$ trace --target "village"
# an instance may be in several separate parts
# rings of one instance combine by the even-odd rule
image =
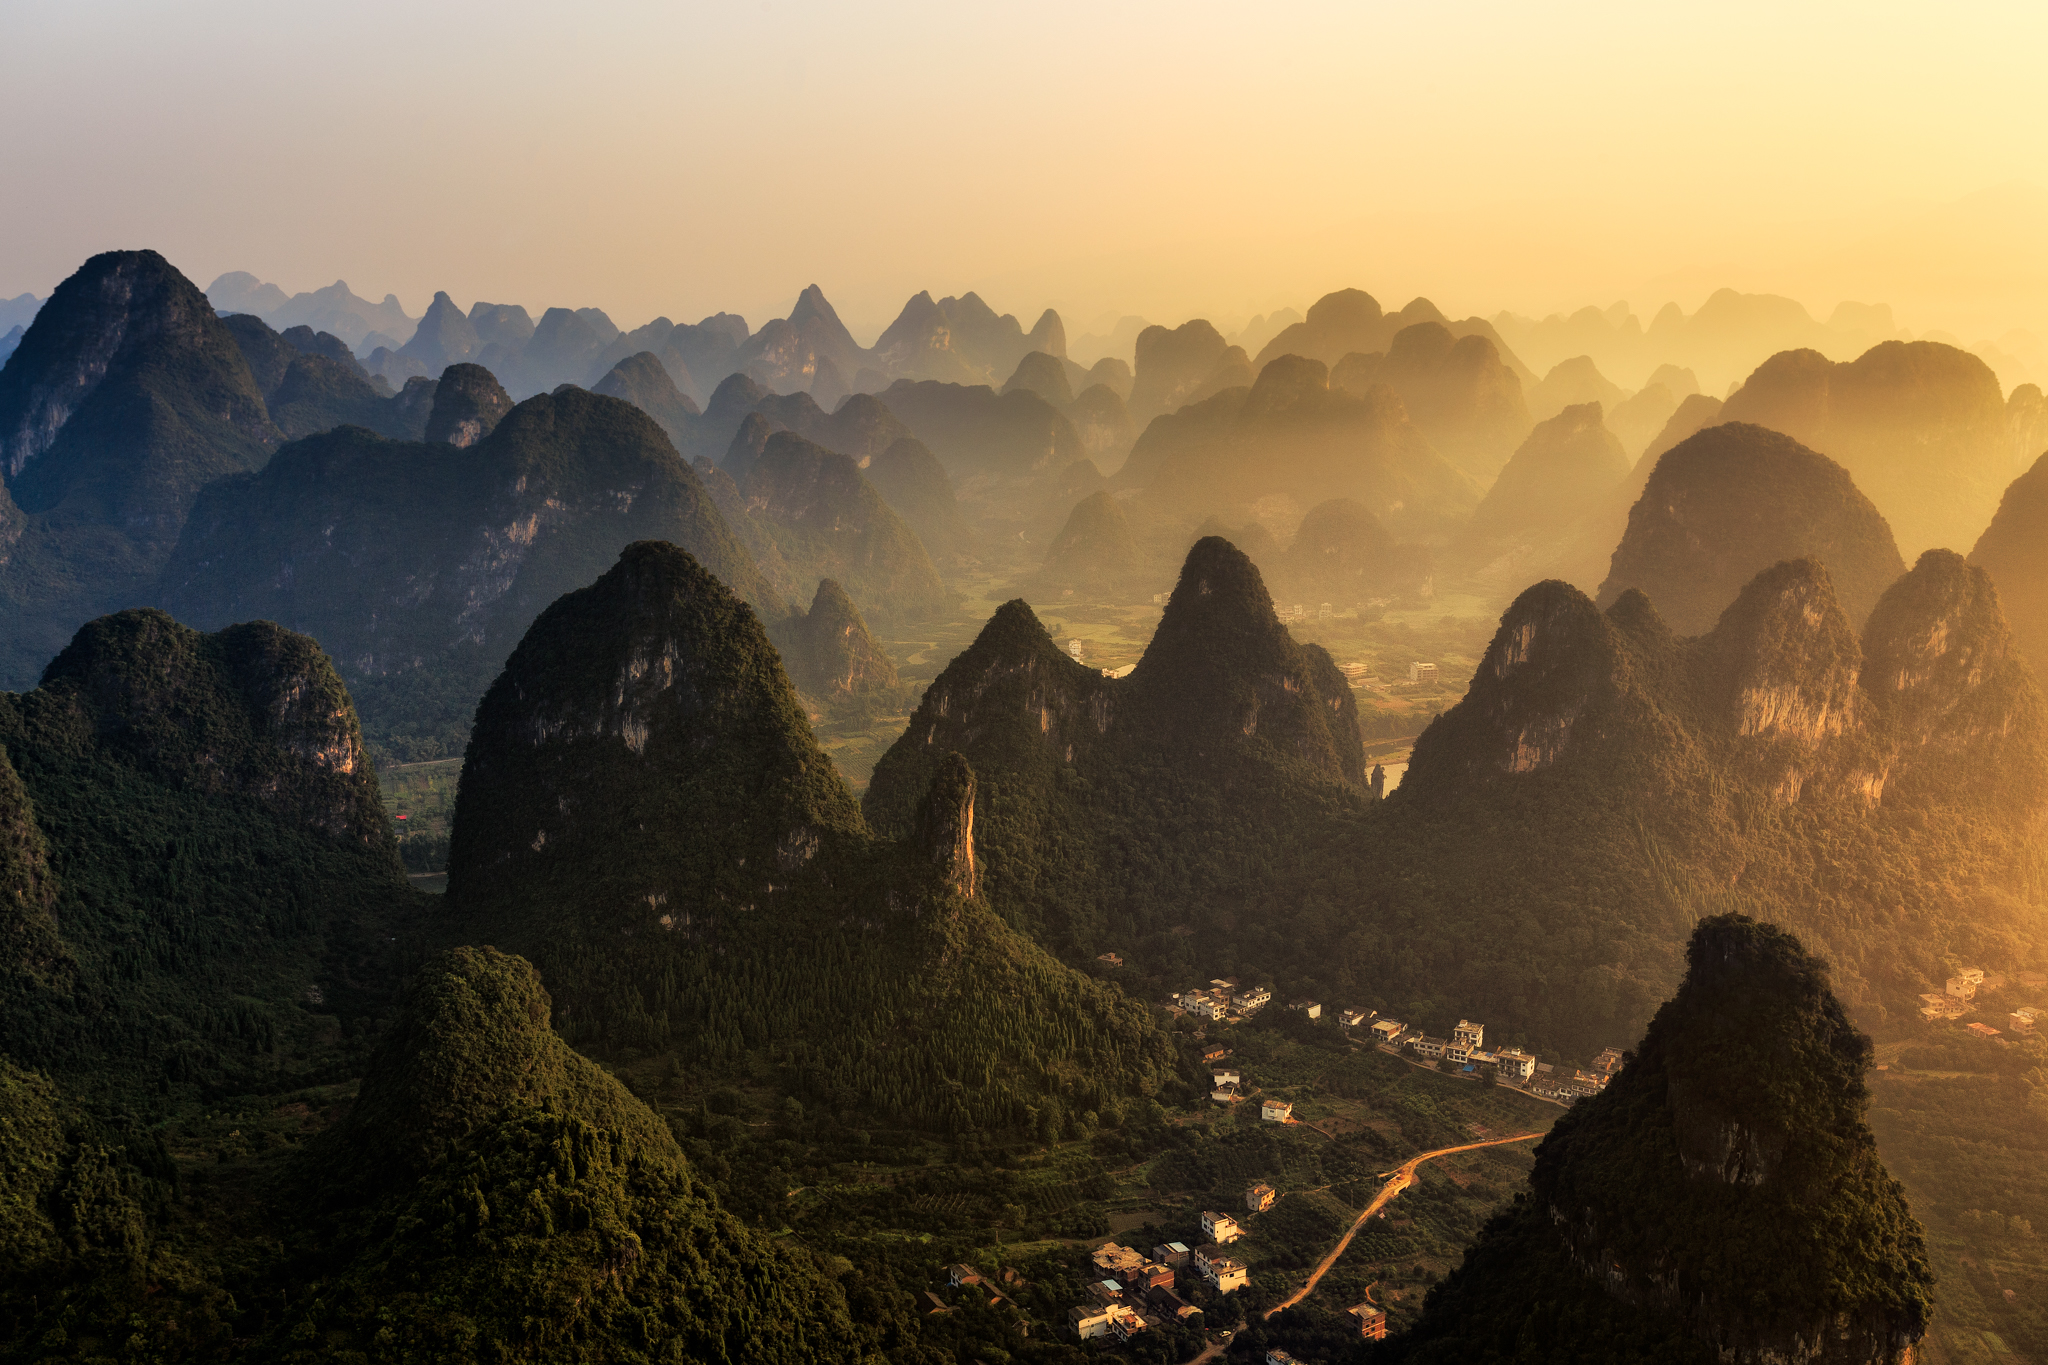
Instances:
[[[1588,1069],[1543,1062],[1535,1055],[1514,1047],[1489,1050],[1484,1043],[1485,1025],[1462,1018],[1446,1039],[1371,1011],[1352,1009],[1339,1012],[1336,1022],[1349,1036],[1370,1042],[1391,1055],[1411,1054],[1419,1063],[1466,1077],[1487,1078],[1539,1098],[1566,1105],[1602,1091],[1623,1064],[1623,1053],[1614,1047],[1603,1050]],[[1168,1006],[1174,1013],[1219,1023],[1242,1023],[1270,1005],[1273,992],[1263,986],[1246,987],[1234,979],[1220,978],[1174,997]],[[1232,1069],[1212,1070],[1212,1101],[1226,1105],[1243,1099],[1241,1076]],[[1283,1123],[1292,1121],[1291,1106],[1282,1101],[1263,1101],[1261,1118]],[[1322,1003],[1300,998],[1285,1006],[1312,1019],[1322,1019]],[[1204,1060],[1219,1062],[1228,1054],[1211,1048]]]
[[[1248,1234],[1235,1213],[1207,1210],[1200,1212],[1195,1240],[1165,1242],[1145,1252],[1110,1241],[1094,1249],[1092,1259],[1102,1278],[1089,1286],[1087,1301],[1068,1310],[1067,1328],[1082,1341],[1108,1337],[1124,1343],[1173,1321],[1185,1323],[1203,1313],[1194,1296],[1215,1300],[1248,1286],[1249,1268],[1230,1248]],[[1625,1058],[1617,1048],[1605,1049],[1588,1069],[1547,1064],[1520,1048],[1487,1049],[1484,1024],[1461,1019],[1449,1038],[1435,1037],[1373,1011],[1341,1010],[1335,1021],[1356,1046],[1370,1046],[1415,1065],[1469,1078],[1481,1078],[1563,1106],[1602,1090],[1621,1068]],[[1220,977],[1174,997],[1166,1006],[1175,1015],[1209,1023],[1240,1024],[1273,1005],[1271,989]],[[1238,1069],[1226,1065],[1228,1049],[1206,1046],[1213,1103],[1230,1106],[1254,1099]],[[1347,1308],[1363,1339],[1384,1339],[1388,1327],[1385,1309],[1368,1301]],[[1281,1125],[1301,1125],[1289,1100],[1259,1095],[1259,1120]],[[1269,1210],[1280,1195],[1271,1184],[1256,1180],[1244,1191],[1244,1211],[1255,1215]],[[1323,1019],[1322,1003],[1300,998],[1284,1006],[1312,1020]],[[954,1285],[981,1282],[971,1266],[950,1267]],[[1267,1353],[1269,1365],[1290,1365],[1292,1358],[1283,1350]],[[1103,954],[1105,967],[1122,965],[1116,954]]]
[[[2048,974],[2036,972],[2017,972],[2009,979],[2005,974],[1976,968],[1963,968],[1946,981],[1944,991],[1921,994],[1920,1016],[1928,1022],[1949,1022],[1982,1007],[1978,1002],[1978,996],[1997,993],[2014,984],[2024,989],[2037,990],[2048,986]],[[2040,1017],[2048,1011],[2032,1006],[2021,1006],[2009,1011],[2007,1030],[2001,1030],[1983,1022],[1973,1022],[1966,1026],[1968,1032],[1986,1039],[2002,1038],[2006,1033],[2022,1037],[2035,1036]]]

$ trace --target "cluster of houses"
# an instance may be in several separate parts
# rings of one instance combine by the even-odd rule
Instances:
[[[1449,1038],[1433,1037],[1393,1019],[1374,1019],[1369,1029],[1376,1042],[1390,1051],[1404,1047],[1423,1059],[1448,1062],[1462,1071],[1474,1072],[1489,1066],[1497,1083],[1522,1089],[1538,1097],[1566,1103],[1601,1092],[1623,1065],[1621,1050],[1605,1048],[1588,1069],[1543,1063],[1534,1055],[1518,1048],[1486,1049],[1483,1023],[1461,1019]]]
[[[1366,1029],[1378,1045],[1393,1051],[1404,1047],[1420,1057],[1470,1072],[1489,1067],[1497,1083],[1523,1089],[1539,1097],[1567,1103],[1602,1091],[1623,1063],[1620,1050],[1606,1048],[1588,1069],[1548,1064],[1520,1048],[1486,1049],[1483,1024],[1461,1019],[1449,1038],[1431,1036],[1400,1021],[1378,1017],[1376,1013],[1353,1009],[1339,1012],[1339,1023],[1347,1030]],[[1203,1020],[1240,1023],[1271,1003],[1273,993],[1265,987],[1242,985],[1235,979],[1219,977],[1204,987],[1182,992],[1173,1002],[1178,1008]],[[1235,1069],[1213,1069],[1211,1099],[1222,1105],[1239,1101],[1242,1079]],[[1271,1122],[1293,1123],[1290,1103],[1270,1099],[1261,1101],[1261,1118]],[[1286,1006],[1318,1020],[1324,1007],[1314,1000],[1295,999]],[[1204,1059],[1217,1062],[1226,1054],[1213,1048]]]
[[[2009,983],[2005,974],[1966,967],[1948,979],[1942,992],[1929,992],[1920,996],[1922,1018],[1931,1021],[1952,1021],[1975,1008],[1977,996],[2003,990]],[[2008,1015],[2008,1027],[2015,1035],[2032,1036],[2036,1031],[2037,1020],[2045,1012],[2037,1007],[2020,1007]],[[2012,979],[2023,988],[2038,989],[2048,985],[2048,975],[2034,972],[2020,972]],[[2001,1037],[2002,1031],[1981,1022],[1967,1025],[1970,1032],[1988,1038]]]
[[[1222,1296],[1247,1286],[1247,1265],[1228,1249],[1247,1235],[1232,1214],[1206,1210],[1200,1215],[1201,1243],[1192,1247],[1176,1241],[1155,1246],[1149,1255],[1111,1241],[1093,1250],[1092,1260],[1104,1278],[1089,1286],[1089,1300],[1068,1311],[1069,1328],[1082,1340],[1112,1336],[1123,1343],[1170,1320],[1184,1321],[1202,1312],[1182,1295],[1198,1284]],[[1363,1339],[1385,1339],[1386,1313],[1368,1301],[1346,1310],[1358,1323]],[[1271,1185],[1256,1183],[1247,1190],[1246,1207],[1253,1212],[1265,1212],[1277,1196]]]
[[[1248,1276],[1244,1263],[1225,1249],[1244,1235],[1233,1217],[1205,1211],[1200,1218],[1204,1242],[1193,1247],[1175,1241],[1155,1246],[1149,1254],[1110,1241],[1095,1249],[1091,1259],[1104,1278],[1090,1285],[1088,1301],[1069,1310],[1069,1327],[1082,1341],[1110,1335],[1126,1342],[1145,1331],[1158,1329],[1170,1320],[1184,1321],[1202,1312],[1181,1295],[1197,1282],[1225,1295],[1245,1286]]]

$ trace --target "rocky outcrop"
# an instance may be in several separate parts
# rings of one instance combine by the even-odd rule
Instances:
[[[980,893],[974,836],[976,782],[972,769],[963,755],[950,751],[940,760],[919,815],[916,843],[944,885],[962,898],[973,899]]]
[[[1030,390],[1058,408],[1065,409],[1073,400],[1074,396],[1064,362],[1049,353],[1034,351],[1023,358],[1000,390],[1006,394],[1020,388]]]

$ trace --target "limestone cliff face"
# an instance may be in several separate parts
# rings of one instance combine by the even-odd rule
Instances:
[[[1582,746],[1592,743],[1588,730],[1599,724],[1616,699],[1621,648],[1610,625],[1584,596],[1563,582],[1551,580],[1528,589],[1509,607],[1464,700],[1418,743],[1410,773],[1423,777],[1425,788],[1453,772],[1533,773],[1561,762],[1577,736]]]
[[[940,762],[919,815],[918,846],[943,883],[956,894],[971,901],[980,893],[974,836],[975,775],[964,756],[951,751]]]
[[[1785,931],[1732,914],[1702,921],[1688,950],[1688,975],[1609,1088],[1562,1118],[1539,1149],[1531,1193],[1566,1255],[1593,1284],[1616,1298],[1672,1317],[1734,1365],[1908,1365],[1929,1322],[1931,1278],[1921,1231],[1880,1161],[1864,1118],[1871,1045],[1852,1025],[1828,985],[1826,968]]]
[[[1753,578],[1701,645],[1708,662],[1720,665],[1714,701],[1725,724],[1739,737],[1785,741],[1809,751],[1861,725],[1858,644],[1824,569],[1811,559],[1782,562]]]

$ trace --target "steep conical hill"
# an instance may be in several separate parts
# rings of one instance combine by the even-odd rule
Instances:
[[[198,489],[214,479],[262,465],[278,435],[237,341],[197,287],[154,251],[123,251],[96,255],[55,289],[0,374],[0,476],[23,516],[0,577],[0,684],[31,686],[42,667],[86,619],[148,599],[148,584],[173,545]]]
[[[499,1361],[642,1361],[722,1358],[740,1340],[749,1360],[788,1363],[859,1359],[873,1337],[851,1322],[842,1288],[809,1253],[754,1232],[700,1191],[668,1126],[610,1075],[566,1046],[550,1031],[551,1002],[531,964],[489,948],[457,948],[421,963],[407,988],[398,1017],[373,1057],[356,1104],[304,1162],[306,1182],[332,1214],[324,1251],[335,1266],[322,1294],[300,1297],[277,1330],[278,1343],[317,1338],[326,1352],[394,1346],[422,1357],[467,1355],[482,1341]]]
[[[1296,644],[1276,619],[1257,569],[1227,541],[1205,537],[1192,549],[1152,642],[1131,677],[1113,680],[1067,657],[1023,601],[1006,603],[928,688],[905,733],[877,765],[863,803],[871,822],[884,831],[906,833],[944,755],[957,749],[976,768],[985,893],[1002,912],[1066,954],[1093,954],[1178,926],[1196,931],[1190,950],[1231,951],[1229,919],[1244,890],[1227,871],[1241,857],[1286,861],[1297,841],[1364,807],[1362,755],[1355,704],[1342,676],[1323,649]]]
[[[1974,541],[1993,513],[2012,465],[2004,404],[1996,375],[1975,355],[1941,343],[1888,341],[1841,365],[1811,350],[1780,352],[1761,365],[1726,402],[1721,420],[1750,423],[1776,430],[1841,463],[1889,521],[1903,550],[1913,555],[1930,546],[1961,547]]]
[[[1471,534],[1487,540],[1521,539],[1553,543],[1567,536],[1628,476],[1630,465],[1617,439],[1606,428],[1600,403],[1571,406],[1537,424],[1513,455],[1473,514]]]
[[[799,1060],[787,1083],[808,1099],[827,1094],[929,1127],[1014,1128],[1031,1105],[1116,1106],[1140,1083],[1158,1084],[1175,1065],[1142,1008],[1057,966],[963,890],[953,864],[935,865],[918,845],[879,843],[815,739],[755,614],[679,548],[649,541],[628,547],[613,570],[551,606],[535,623],[480,706],[456,804],[445,936],[491,942],[531,954],[553,987],[559,1028],[595,1047],[681,1048],[704,1065],[726,1065],[769,1043]],[[1066,1066],[1091,1048],[1104,1064],[1082,1077]],[[969,812],[955,811],[936,825],[973,828]]]
[[[1829,988],[1827,967],[1785,930],[1736,914],[1703,919],[1689,941],[1686,976],[1613,1082],[1558,1121],[1539,1149],[1528,1196],[1489,1226],[1461,1269],[1431,1295],[1422,1323],[1384,1353],[1403,1362],[1717,1360],[1909,1363],[1931,1316],[1932,1280],[1923,1236],[1864,1123],[1872,1049]]]
[[[1272,557],[1271,575],[1280,588],[1304,601],[1350,607],[1380,598],[1418,592],[1434,574],[1431,552],[1424,546],[1400,545],[1368,509],[1351,499],[1334,499],[1310,508],[1284,554]]]
[[[808,692],[827,701],[860,701],[893,693],[899,683],[896,665],[875,641],[858,608],[839,583],[829,578],[820,581],[809,612],[787,629],[792,643],[787,659],[792,677]]]
[[[1687,635],[1705,631],[1752,575],[1783,558],[1812,557],[1826,564],[1850,617],[1859,624],[1905,567],[1883,517],[1840,465],[1773,431],[1742,423],[1727,423],[1699,432],[1661,457],[1635,505],[1600,592],[1599,602],[1609,606],[1629,587],[1646,592],[1675,630]]]

